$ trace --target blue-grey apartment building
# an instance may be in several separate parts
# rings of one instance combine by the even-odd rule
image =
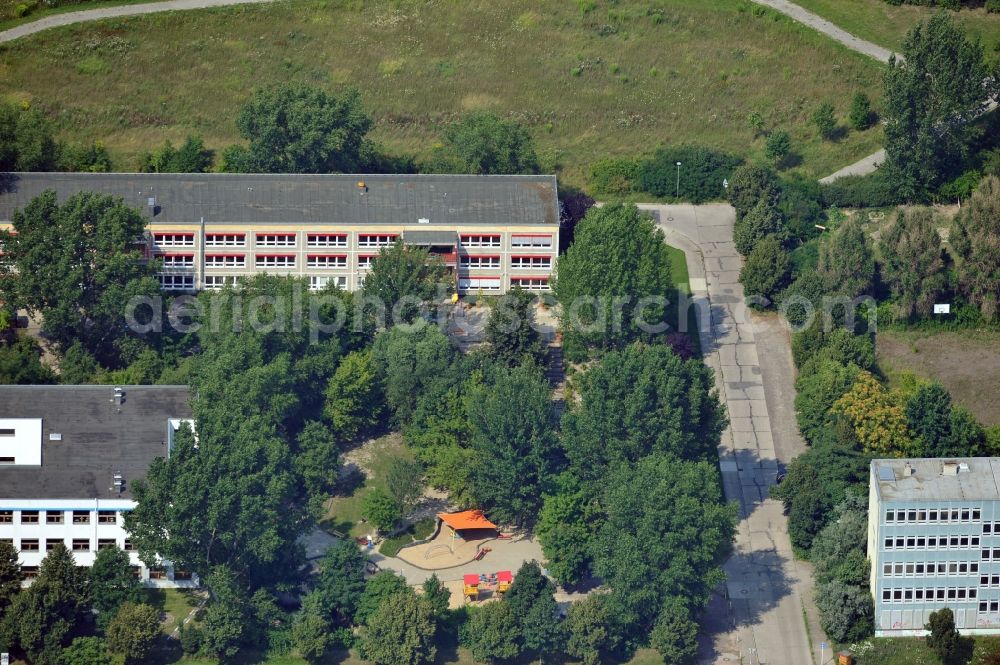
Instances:
[[[870,585],[875,607],[875,631],[877,636],[923,636],[930,613],[948,606],[954,613],[957,628],[964,634],[1000,634],[1000,458],[962,458],[958,459],[873,459],[870,469],[868,552],[871,563]]]

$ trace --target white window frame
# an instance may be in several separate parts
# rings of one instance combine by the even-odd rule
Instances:
[[[357,266],[359,270],[370,270],[372,262],[377,255],[357,255]]]
[[[246,254],[205,254],[205,268],[229,269],[246,267]]]
[[[501,267],[501,255],[460,255],[460,267],[464,269],[491,269],[495,270]]]
[[[309,275],[309,287],[310,291],[319,291],[325,289],[332,281],[339,289],[346,290],[347,286],[347,275]]]
[[[160,274],[159,277],[161,288],[166,291],[185,291],[194,290],[194,274]]]
[[[207,290],[220,290],[226,286],[236,286],[241,276],[235,275],[206,275],[203,279],[203,288]]]
[[[473,291],[500,291],[502,287],[502,278],[498,276],[478,276],[474,277],[459,277],[459,289],[466,292]]]
[[[161,261],[161,265],[163,269],[190,269],[194,268],[194,254],[160,254],[155,257]]]
[[[295,233],[255,233],[255,247],[295,247],[297,244],[297,238]]]
[[[344,248],[348,247],[348,238],[347,234],[331,233],[309,233],[307,236],[307,248],[322,248],[329,247]]]
[[[346,269],[348,266],[348,259],[347,255],[307,255],[307,268],[312,269],[332,270],[337,269]]]
[[[511,248],[525,248],[548,249],[552,248],[553,236],[542,234],[511,234]]]
[[[205,237],[205,247],[246,247],[246,233],[235,234],[225,233],[207,233]]]
[[[512,269],[531,270],[545,270],[550,271],[552,268],[552,257],[543,255],[535,256],[529,256],[519,255],[510,257],[510,266]]]
[[[195,246],[195,234],[186,232],[155,232],[153,235],[154,244],[159,247],[191,247]]]
[[[519,286],[526,291],[551,291],[551,286],[549,280],[544,277],[511,277],[511,287]]]
[[[365,248],[379,248],[391,246],[396,242],[399,234],[376,234],[367,233],[358,235],[358,247]]]
[[[502,245],[502,234],[464,234],[460,236],[460,246],[474,248],[500,248]]]
[[[255,256],[255,268],[271,268],[290,269],[296,267],[296,256],[289,254],[280,254],[278,255],[267,254]]]

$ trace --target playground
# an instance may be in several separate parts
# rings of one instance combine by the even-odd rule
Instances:
[[[497,547],[503,548],[504,543],[513,540],[511,536],[500,533],[496,525],[486,519],[481,511],[470,510],[458,513],[442,513],[437,516],[439,523],[431,539],[426,542],[401,549],[396,557],[414,566],[427,570],[439,570],[453,568],[484,559]]]

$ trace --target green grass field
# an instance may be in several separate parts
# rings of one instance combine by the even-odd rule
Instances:
[[[857,645],[853,651],[856,665],[941,665],[941,661],[927,646],[924,638],[873,638]],[[962,652],[969,659],[959,661],[970,665],[982,665],[985,655],[1000,648],[1000,637],[980,637],[974,639],[973,644],[963,639]]]
[[[843,117],[854,91],[863,90],[879,100],[881,66],[775,13],[759,9],[745,0],[628,0],[573,3],[560,0],[471,0],[466,2],[291,0],[286,2],[126,18],[55,29],[0,47],[0,96],[42,107],[57,121],[61,137],[75,141],[103,140],[121,169],[134,168],[136,156],[169,138],[177,142],[190,132],[202,134],[210,146],[219,149],[237,140],[233,118],[254,87],[294,79],[333,90],[356,86],[376,120],[375,136],[389,151],[428,156],[444,124],[470,109],[489,108],[525,123],[537,139],[544,168],[561,172],[567,183],[582,185],[592,163],[603,156],[647,154],[661,144],[698,143],[754,157],[763,153],[763,138],[754,138],[745,118],[751,110],[763,113],[767,128],[790,129],[800,172],[822,176],[875,150],[881,143],[880,129],[850,134],[839,142],[822,142],[808,119],[820,102],[831,101]]]
[[[913,6],[893,6],[882,0],[795,0],[795,2],[859,37],[885,47],[895,49],[900,49],[908,31],[918,23],[927,19],[937,10],[933,7]],[[958,11],[951,13],[966,29],[970,35],[980,37],[984,44],[988,55],[997,58],[996,47],[1000,46],[1000,14],[990,14],[981,8]]]

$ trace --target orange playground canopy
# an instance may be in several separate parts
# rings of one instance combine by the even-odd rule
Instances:
[[[470,510],[466,511],[453,513],[441,513],[436,516],[455,531],[471,529],[497,529],[496,525],[491,522],[486,518],[481,510]]]

